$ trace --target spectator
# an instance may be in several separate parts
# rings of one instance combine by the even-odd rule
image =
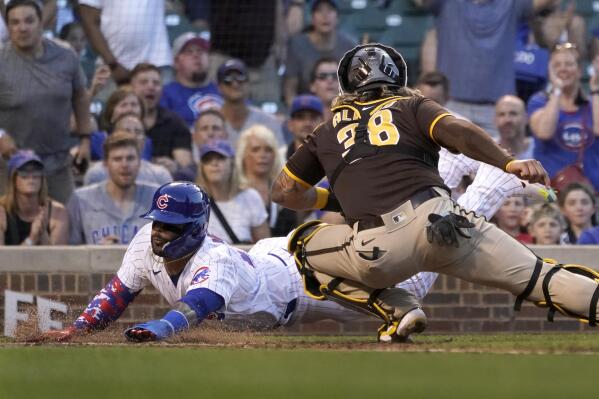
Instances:
[[[211,71],[210,76],[214,77],[220,65],[231,58],[240,59],[247,67],[249,94],[250,99],[257,103],[276,101],[281,98],[281,89],[279,73],[279,67],[283,63],[286,49],[285,24],[281,0],[220,0],[211,2],[210,26],[211,30]]]
[[[209,109],[202,112],[195,122],[192,137],[193,144],[192,148],[193,158],[195,162],[199,162],[200,159],[199,148],[213,140],[227,140],[228,138],[227,132],[225,128],[225,122],[224,117],[218,109]]]
[[[248,104],[249,91],[247,69],[244,63],[239,60],[232,59],[222,64],[218,69],[217,78],[219,89],[224,99],[224,103],[222,108],[222,112],[225,118],[228,137],[231,143],[235,144],[239,138],[241,133],[255,125],[264,125],[274,133],[277,141],[280,145],[284,143],[281,127],[281,123],[273,116],[264,112],[257,108]]]
[[[445,74],[451,83],[451,99],[446,106],[475,123],[495,137],[497,133],[493,122],[495,102],[503,95],[515,93],[514,53],[516,42],[516,35],[519,21],[554,4],[560,0],[507,0],[499,1],[413,0],[415,4],[430,10],[435,14],[436,39],[436,69]]]
[[[333,117],[331,110],[333,100],[339,93],[339,85],[337,73],[338,62],[336,59],[329,57],[318,59],[311,73],[310,86],[310,92],[319,98],[324,106],[324,112],[323,116],[325,121]]]
[[[323,122],[323,107],[322,103],[318,97],[311,95],[300,95],[293,100],[290,111],[290,117],[287,123],[289,129],[293,135],[293,141],[287,146],[281,147],[279,151],[282,158],[288,160],[293,154],[304,142],[307,136],[312,133],[317,126]]]
[[[7,193],[0,198],[0,245],[66,245],[68,237],[68,217],[65,207],[60,203],[49,198],[44,173],[44,166],[41,160],[32,150],[21,150],[11,157],[8,164],[9,181]]]
[[[131,89],[123,87],[114,91],[109,98],[100,119],[100,123],[103,130],[92,134],[91,139],[91,160],[100,160],[104,158],[103,149],[104,142],[110,133],[114,130],[115,122],[124,115],[132,114],[137,116],[142,122],[145,115],[143,102]],[[142,152],[142,159],[151,160],[152,154],[152,142],[150,138],[145,137]]]
[[[160,101],[160,105],[179,115],[190,128],[202,110],[208,107],[222,106],[222,98],[215,83],[208,80],[209,54],[210,46],[207,40],[192,32],[188,32],[178,36],[173,45],[175,77],[174,81],[164,86]]]
[[[267,213],[272,236],[284,236],[294,227],[295,219],[278,218],[281,208],[271,201],[270,190],[272,183],[282,168],[282,161],[278,151],[278,145],[273,133],[267,127],[260,125],[255,125],[243,132],[238,142],[236,162],[242,186],[254,188],[259,193]]]
[[[495,122],[499,135],[498,143],[503,147],[509,150],[518,159],[533,159],[534,140],[526,135],[527,119],[525,104],[520,98],[512,95],[505,95],[498,100],[495,106]]]
[[[137,183],[146,183],[160,186],[173,180],[168,170],[163,166],[152,163],[142,157],[140,161],[140,168],[136,180]],[[129,113],[120,116],[114,123],[114,130],[127,132],[133,134],[137,137],[139,143],[140,149],[146,147],[147,141],[143,124],[139,116],[133,113]],[[89,185],[105,181],[108,177],[108,172],[103,162],[96,162],[89,168],[84,177],[84,185]]]
[[[50,198],[65,203],[68,199],[74,186],[71,168],[72,162],[69,152],[70,116],[74,112],[78,133],[81,139],[75,159],[75,163],[81,165],[89,160],[89,137],[91,133],[89,103],[82,71],[75,53],[50,40],[42,38],[41,11],[40,3],[34,0],[13,0],[6,6],[6,17],[11,44],[0,50],[0,127],[6,130],[14,139],[18,148],[31,148],[39,155],[44,164]]]
[[[120,84],[129,81],[129,72],[139,63],[146,62],[157,66],[164,75],[165,81],[169,81],[170,69],[172,61],[172,54],[169,45],[164,17],[165,11],[164,0],[79,0],[79,12],[84,30],[93,49],[111,70],[114,81]]]
[[[558,44],[568,42],[575,44],[579,50],[581,59],[586,59],[586,25],[584,20],[581,16],[576,14],[576,5],[574,0],[569,0],[564,9],[560,9],[560,2],[556,2],[537,16],[533,24],[538,34],[536,35],[539,46],[549,49],[553,48]]]
[[[81,58],[87,46],[88,42],[82,27],[79,22],[72,22],[64,25],[61,29],[58,35],[60,39],[65,41],[69,43],[79,58]]]
[[[532,238],[532,243],[538,245],[556,245],[561,244],[560,239],[564,231],[566,224],[564,218],[558,208],[551,204],[546,203],[534,208],[530,220],[528,229],[529,233]]]
[[[109,177],[107,181],[80,188],[75,191],[67,206],[71,225],[69,244],[127,244],[142,226],[149,221],[139,217],[149,206],[149,202],[158,186],[135,182],[140,167],[139,142],[135,135],[124,132],[114,132],[106,141],[104,147],[105,158],[104,163],[107,169]]]
[[[280,147],[279,152],[280,158],[288,160],[293,154],[304,142],[307,136],[312,133],[317,126],[323,122],[323,107],[322,103],[318,97],[311,95],[299,95],[293,100],[290,111],[290,117],[286,124],[292,134],[293,139],[289,145]],[[278,214],[278,220],[283,220],[288,221],[283,225],[291,225],[298,226],[314,214],[310,211],[296,211],[286,208],[281,208]],[[323,216],[321,211],[318,216]],[[281,231],[282,235],[287,232]],[[329,218],[327,222],[331,222]]]
[[[209,232],[219,237],[228,243],[238,244],[243,243],[254,243],[260,239],[270,237],[270,231],[267,221],[268,216],[257,191],[252,188],[243,188],[239,180],[239,174],[236,168],[233,148],[228,142],[221,140],[216,140],[204,145],[200,148],[201,161],[198,168],[198,178],[196,183],[205,189],[211,199],[211,208],[212,216],[209,222]]]
[[[344,33],[337,30],[338,20],[338,6],[335,0],[314,0],[311,5],[311,25],[307,31],[291,38],[288,47],[288,56],[284,81],[284,97],[289,106],[296,94],[307,93],[310,88],[310,74],[318,60],[325,57],[330,57],[338,61],[349,50],[355,46],[357,42]]]
[[[133,92],[142,99],[145,111],[144,122],[147,131],[147,135],[152,141],[152,154],[154,162],[164,165],[172,173],[177,169],[177,165],[183,167],[190,165],[192,161],[191,150],[191,135],[189,130],[177,115],[163,107],[159,106],[159,101],[162,89],[162,85],[159,70],[155,65],[142,63],[137,65],[131,72],[131,85]]]
[[[63,40],[69,43],[77,55],[87,80],[92,83],[90,86],[90,97],[92,97],[104,87],[108,82],[110,78],[110,69],[105,65],[100,65],[96,67],[96,55],[87,51],[88,41],[82,26],[79,22],[75,21],[64,24],[60,30],[58,37]]]
[[[592,189],[585,185],[578,183],[572,183],[558,194],[558,203],[567,223],[567,227],[562,236],[562,242],[568,244],[576,244],[583,231],[591,228],[597,224],[594,215],[596,211],[596,198]]]
[[[549,50],[540,46],[536,38],[538,29],[532,29],[529,23],[521,23],[518,29],[515,53],[514,56],[514,65],[516,81],[516,93],[523,101],[528,102],[530,96],[539,91],[544,89],[547,83],[548,75],[547,67],[549,58]]]
[[[419,78],[416,84],[416,88],[421,91],[424,96],[435,101],[441,105],[445,105],[449,99],[449,80],[443,73],[436,71],[424,72]]]
[[[513,196],[508,198],[495,214],[492,221],[502,230],[517,240],[525,244],[530,244],[532,240],[529,234],[522,231],[521,225],[521,221],[524,215],[526,205],[523,197]]]
[[[549,75],[552,86],[549,91],[537,93],[530,98],[528,105],[528,112],[530,119],[530,126],[535,139],[533,156],[543,164],[554,184],[559,180],[559,176],[564,174],[568,168],[581,167],[585,175],[592,183],[596,190],[599,190],[599,140],[595,139],[599,132],[599,122],[592,114],[599,112],[599,101],[589,101],[583,92],[581,80],[582,73],[578,52],[575,46],[570,43],[556,46],[550,56]],[[599,57],[593,63],[595,75],[590,82],[591,92],[594,100],[599,94]]]

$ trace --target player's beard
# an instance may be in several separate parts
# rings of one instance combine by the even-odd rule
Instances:
[[[152,250],[155,255],[160,257],[164,257],[164,249],[169,242],[161,239],[152,237],[151,242]]]

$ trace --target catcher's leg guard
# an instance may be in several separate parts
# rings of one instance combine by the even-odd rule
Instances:
[[[321,227],[322,228],[327,225],[318,220],[313,220],[305,223],[296,228],[292,233],[288,241],[288,251],[293,255],[296,265],[304,283],[304,289],[307,295],[316,300],[324,300],[325,297],[320,290],[321,283],[315,278],[313,270],[307,268],[307,261],[305,245]]]
[[[336,302],[345,307],[380,318],[386,323],[390,323],[393,310],[389,311],[385,311],[380,301],[376,301],[378,296],[383,289],[373,291],[368,298],[355,298],[345,294],[338,289],[345,279],[341,278],[334,278],[326,284],[322,283],[317,277],[314,270],[310,266],[308,258],[311,254],[321,254],[327,251],[335,251],[339,248],[333,248],[309,252],[305,248],[307,243],[313,238],[316,232],[327,225],[317,220],[304,223],[293,231],[288,242],[288,251],[293,254],[296,265],[304,283],[304,288],[307,295],[316,300],[323,300],[327,299]]]
[[[387,324],[391,323],[392,319],[393,310],[387,311],[384,308],[378,297],[384,289],[378,289],[373,291],[367,299],[355,298],[345,294],[336,289],[345,279],[341,278],[335,278],[327,284],[321,284],[319,289],[324,298],[338,303],[341,305],[360,312],[380,318]]]
[[[599,284],[592,295],[589,307],[588,316],[573,313],[564,307],[553,302],[549,290],[549,284],[554,275],[561,271],[565,271],[585,277],[599,283],[599,276],[599,272],[582,265],[570,264],[559,264],[554,260],[545,258],[545,262],[555,265],[546,274],[542,282],[542,288],[544,300],[535,302],[536,306],[549,307],[548,318],[549,321],[553,321],[556,310],[567,316],[579,319],[582,322],[586,322],[590,326],[595,327],[597,323],[597,306],[599,299]],[[544,261],[538,258],[531,279],[522,294],[517,297],[514,308],[516,311],[520,310],[521,302],[528,297],[538,282],[541,270]]]

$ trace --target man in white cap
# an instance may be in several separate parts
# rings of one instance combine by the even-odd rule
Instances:
[[[173,44],[175,80],[164,86],[162,96],[160,100],[160,105],[178,114],[188,126],[192,126],[202,110],[212,108],[221,108],[223,101],[216,84],[208,79],[209,55],[210,46],[208,41],[195,32],[187,32],[176,38]]]

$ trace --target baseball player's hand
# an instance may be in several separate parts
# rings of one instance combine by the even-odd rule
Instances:
[[[174,334],[173,328],[169,323],[164,320],[152,320],[145,323],[138,324],[125,330],[124,335],[129,341],[138,342],[142,342],[155,341],[165,339]]]
[[[63,342],[67,341],[71,339],[75,336],[81,334],[81,332],[73,327],[69,327],[62,330],[52,330],[30,337],[26,339],[26,342],[33,343],[56,342]]]
[[[516,175],[518,177],[531,183],[541,183],[550,186],[550,180],[546,171],[540,162],[534,159],[529,159],[525,160],[516,160],[509,162],[506,168],[506,172]]]

